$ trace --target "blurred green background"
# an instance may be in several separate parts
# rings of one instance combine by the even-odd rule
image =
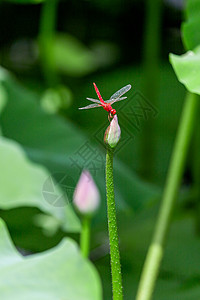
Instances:
[[[114,166],[114,174],[125,299],[133,299],[135,294],[142,266],[157,214],[186,90],[178,81],[168,60],[168,53],[182,54],[185,50],[181,40],[180,24],[184,19],[184,1],[163,1],[159,0],[133,1],[69,1],[48,0],[44,2],[33,0],[0,1],[0,106],[1,126],[0,164],[1,168],[0,183],[0,200],[1,216],[6,222],[16,246],[27,253],[39,252],[54,247],[65,235],[79,240],[80,221],[71,204],[73,192],[82,169],[86,168],[90,171],[101,193],[101,206],[93,221],[92,232],[91,259],[98,269],[103,285],[104,299],[111,299],[111,279],[110,274],[104,173],[105,151],[103,144],[103,135],[108,125],[107,113],[102,109],[79,111],[78,108],[89,104],[85,97],[96,98],[92,82],[96,83],[104,99],[108,99],[116,91],[127,84],[132,84],[132,90],[127,94],[128,99],[113,106],[117,111],[122,137],[116,152]],[[155,294],[154,299],[189,300],[200,298],[200,289],[199,285],[200,273],[199,206],[198,202],[199,190],[195,175],[199,173],[199,125],[197,124],[188,158],[177,206],[173,215],[172,227]],[[56,193],[60,193],[69,204],[57,203]]]

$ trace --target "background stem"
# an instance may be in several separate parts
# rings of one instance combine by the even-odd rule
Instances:
[[[198,119],[196,120],[194,136],[191,152],[192,168],[193,188],[192,186],[193,194],[193,199],[195,207],[195,215],[196,231],[199,237],[200,235],[200,200],[199,202],[200,196],[200,157],[199,153],[200,145],[200,124]],[[200,115],[200,104],[198,107],[198,115]]]
[[[49,0],[44,2],[42,5],[42,9],[41,13],[39,33],[39,44],[41,60],[42,68],[45,79],[47,83],[47,85],[52,86],[56,85],[58,81],[57,72],[56,74],[55,57],[54,53],[55,33],[56,22],[57,10],[58,0]]]
[[[107,203],[108,225],[109,234],[110,248],[111,269],[112,275],[113,300],[122,300],[123,298],[122,284],[121,269],[120,260],[119,245],[117,227],[116,215],[116,211],[114,195],[113,170],[113,150],[110,148],[107,149],[106,162],[106,181]]]
[[[174,148],[171,160],[166,183],[164,191],[162,204],[160,210],[152,242],[149,248],[143,270],[136,298],[138,300],[147,300],[151,299],[158,273],[164,250],[164,246],[170,222],[171,215],[176,198],[177,193],[183,173],[186,157],[193,129],[195,122],[195,118],[198,106],[198,96],[194,94],[188,94],[185,103]]]
[[[159,85],[159,66],[160,58],[161,36],[162,5],[162,0],[146,0],[146,13],[144,33],[143,56],[143,93],[146,98],[151,104],[155,106],[157,105],[157,101]],[[141,174],[143,177],[150,178],[153,167],[153,163],[154,159],[153,155],[154,141],[154,122],[151,118],[151,120],[145,121],[142,127],[141,146]],[[145,154],[148,148],[148,155]]]
[[[90,232],[91,218],[89,216],[85,215],[86,216],[83,216],[82,224],[82,228],[80,240],[80,245],[81,251],[83,256],[87,258],[89,254],[90,242]]]

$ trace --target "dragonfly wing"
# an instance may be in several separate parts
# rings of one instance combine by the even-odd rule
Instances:
[[[112,106],[113,103],[127,99],[127,97],[120,97],[122,98],[110,99],[105,101],[105,103],[111,104]]]
[[[90,98],[86,98],[87,100],[97,103],[101,104],[101,102],[97,99]]]
[[[97,108],[102,106],[99,104],[93,104],[89,105],[78,109],[84,109]]]
[[[117,99],[123,95],[131,89],[131,85],[129,84],[125,86],[113,94],[110,98],[111,99],[116,99],[117,97]]]

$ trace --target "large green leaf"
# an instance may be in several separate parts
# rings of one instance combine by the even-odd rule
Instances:
[[[26,257],[22,257],[14,247],[5,226],[4,222],[0,219],[0,265],[1,269],[0,282],[0,290],[1,298],[5,300],[17,299],[18,300],[41,300],[56,300],[61,299],[80,300],[98,300],[102,299],[101,294],[101,287],[100,280],[96,271],[90,262],[84,259],[80,253],[75,242],[68,238],[64,239],[59,245],[52,249],[42,253],[33,255]]]
[[[186,12],[187,18],[187,22],[183,23],[182,29],[183,35],[183,41],[185,45],[188,50],[191,50],[195,48],[199,45],[200,45],[200,37],[199,33],[200,29],[200,1],[198,0],[188,0],[187,3]]]
[[[87,74],[92,71],[94,71],[97,67],[97,61],[93,52],[88,49],[78,40],[74,37],[68,34],[57,34],[55,38],[54,49],[55,47],[55,57],[56,65],[59,71],[65,74],[72,76],[82,76]]]
[[[0,209],[8,210],[9,209],[21,207],[38,207],[40,210],[53,216],[62,227],[67,231],[71,231],[76,232],[80,230],[80,224],[68,201],[67,197],[59,187],[52,179],[52,191],[50,191],[48,195],[44,194],[47,198],[46,201],[42,194],[45,188],[45,183],[50,175],[45,168],[29,161],[21,147],[17,143],[1,137],[0,142],[0,163],[2,172],[0,174],[0,180],[1,184],[0,193]],[[52,199],[49,197],[53,197],[53,201],[62,201],[61,205],[58,206],[50,204]]]
[[[187,89],[191,92],[198,94],[200,94],[200,49],[199,47],[194,50],[195,51],[190,51],[180,56],[172,54],[170,54],[170,61],[180,82],[184,84]]]
[[[199,33],[200,29],[200,8],[199,10],[199,14],[187,22],[183,24],[182,28],[183,36],[183,41],[185,45],[186,49],[191,50],[200,45],[200,37]]]
[[[101,211],[98,213],[97,218],[105,221],[106,217],[105,206],[105,197],[104,162],[105,152],[101,151],[98,145],[91,144],[90,139],[79,130],[70,122],[59,117],[46,114],[39,106],[37,100],[37,96],[29,92],[14,81],[5,71],[1,70],[0,79],[8,94],[8,102],[4,110],[2,117],[2,130],[4,135],[17,141],[22,144],[28,155],[34,160],[48,167],[52,173],[61,172],[67,174],[76,185],[80,173],[80,169],[87,168],[93,173],[94,178],[100,189],[102,197]],[[115,162],[115,174],[116,182],[115,186],[117,203],[119,204],[119,208],[125,208],[130,207],[133,209],[137,209],[141,208],[151,201],[153,201],[158,198],[160,191],[155,187],[149,184],[143,182],[136,176],[132,170],[116,159]],[[78,167],[72,163],[72,159],[77,159],[77,151],[87,143],[88,150],[92,146],[102,159],[101,162],[101,168],[94,170],[88,167],[87,162],[81,161],[79,156]],[[94,165],[97,162],[93,161]]]
[[[187,0],[186,3],[186,7],[185,12],[188,19],[193,18],[191,17],[196,17],[198,14],[199,16],[200,4],[199,0]]]

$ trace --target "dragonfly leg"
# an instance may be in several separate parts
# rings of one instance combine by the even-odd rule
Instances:
[[[113,117],[114,116],[110,113],[112,112],[109,112],[108,117],[109,122],[111,122],[111,121]]]

